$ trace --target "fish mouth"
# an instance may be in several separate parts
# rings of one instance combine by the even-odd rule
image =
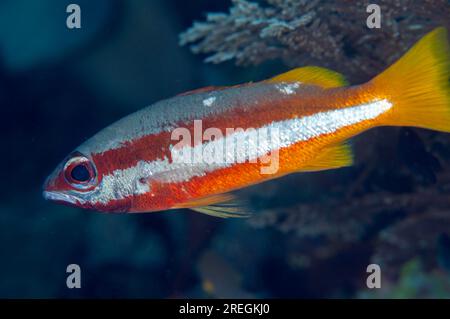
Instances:
[[[50,200],[52,201],[65,203],[69,204],[76,205],[82,204],[82,200],[71,195],[58,192],[50,191],[43,191],[43,196],[46,200]]]

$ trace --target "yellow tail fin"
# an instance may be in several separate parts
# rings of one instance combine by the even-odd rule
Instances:
[[[390,114],[383,120],[383,124],[394,126],[409,126],[420,127],[439,131],[450,132],[450,91],[449,78],[450,68],[449,47],[446,29],[441,26],[426,35],[408,51],[405,55],[386,70],[368,83],[375,86],[376,91],[383,92],[393,104]]]

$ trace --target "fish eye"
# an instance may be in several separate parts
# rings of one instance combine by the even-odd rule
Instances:
[[[96,172],[94,166],[90,160],[84,156],[80,155],[76,155],[67,161],[64,167],[64,175],[66,180],[71,186],[80,190],[87,190],[95,186],[96,180]]]
[[[79,164],[74,167],[73,168],[70,174],[72,179],[79,182],[86,182],[90,180],[91,176],[91,175],[87,167],[83,164]]]

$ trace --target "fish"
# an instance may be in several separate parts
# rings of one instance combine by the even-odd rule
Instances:
[[[185,208],[216,217],[247,217],[251,212],[247,205],[235,195],[237,190],[293,173],[336,169],[353,165],[353,155],[348,140],[370,129],[382,126],[401,126],[422,128],[450,133],[449,47],[446,28],[438,27],[424,36],[401,57],[384,71],[366,83],[351,86],[340,73],[317,66],[300,67],[266,80],[225,87],[208,87],[184,93],[155,103],[115,122],[84,142],[66,157],[46,179],[43,189],[45,199],[81,208],[109,213],[143,213]]]

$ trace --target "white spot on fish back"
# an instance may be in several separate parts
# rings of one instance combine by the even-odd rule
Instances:
[[[213,96],[208,98],[207,98],[203,100],[203,105],[208,107],[212,106],[213,102],[214,103],[216,99],[217,98]]]
[[[284,94],[289,95],[294,94],[299,87],[300,86],[300,82],[293,82],[295,83],[279,84],[277,85],[277,89]]]

